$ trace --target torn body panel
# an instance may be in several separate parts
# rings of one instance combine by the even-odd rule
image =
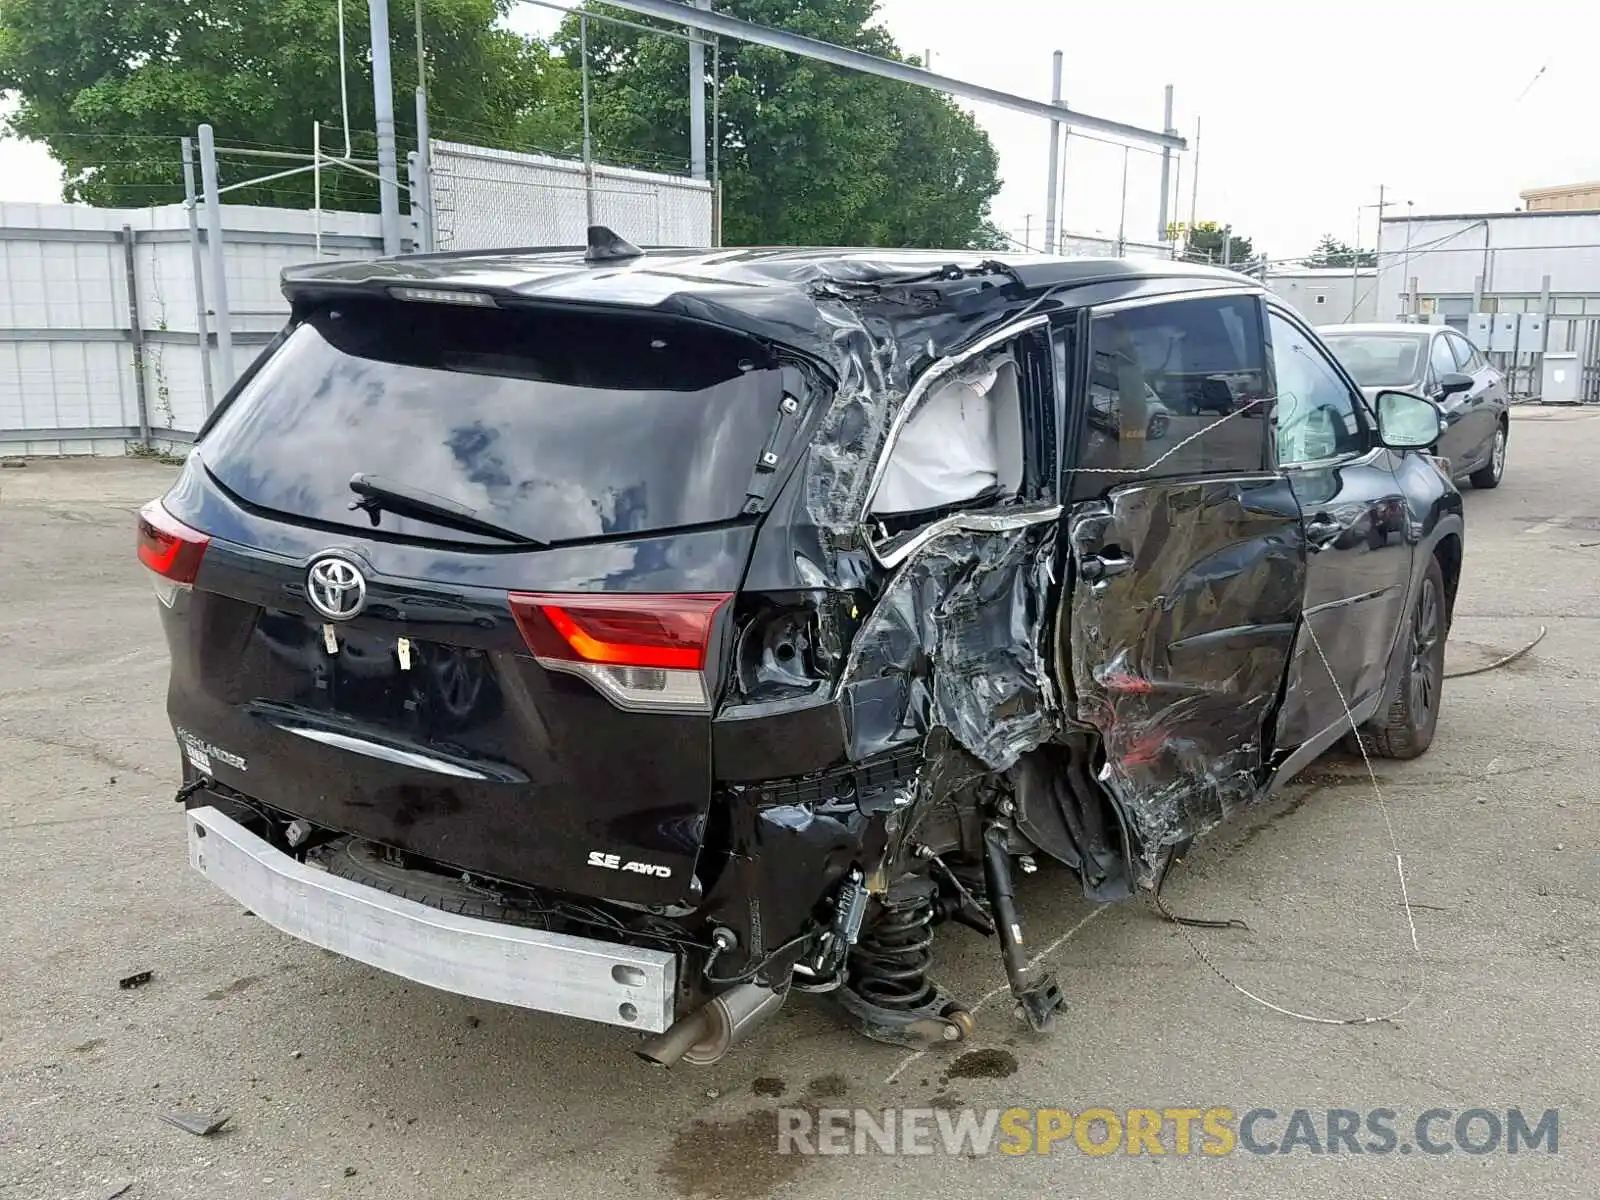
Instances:
[[[1001,533],[951,529],[929,541],[899,567],[855,637],[845,669],[841,691],[852,758],[867,758],[890,746],[926,736],[936,728],[948,729],[957,744],[992,771],[1004,771],[1026,750],[1043,743],[1053,731],[1054,695],[1040,641],[1055,533],[1053,513],[1033,514],[1034,523]]]
[[[753,798],[792,794],[789,826],[800,827],[803,812],[828,823],[847,808],[866,887],[882,907],[905,876],[928,870],[916,854],[980,846],[976,796],[1004,787],[1003,773],[1056,730],[1060,711],[1047,659],[1059,509],[1053,460],[1046,473],[1027,446],[1055,443],[1055,415],[1039,318],[1013,319],[988,281],[983,304],[969,313],[959,301],[976,283],[953,269],[934,279],[881,287],[818,280],[812,287],[825,371],[802,409],[810,431],[762,526],[744,584],[733,684],[715,719],[716,773],[743,807]],[[738,854],[729,862],[734,875],[755,873],[783,882],[753,891],[760,910],[745,926],[761,928],[750,947],[782,945],[810,916],[801,906],[774,907],[782,890],[814,895],[815,880],[767,854],[764,864]],[[931,481],[890,467],[894,447],[919,412],[968,437],[969,469]],[[862,786],[861,774],[890,761],[902,764],[887,786]],[[940,440],[934,428],[911,448]]]
[[[1077,719],[1099,731],[1104,761],[1097,774],[1128,820],[1142,877],[1147,880],[1164,851],[1202,833],[1259,796],[1269,752],[1269,724],[1283,686],[1303,599],[1306,554],[1298,504],[1287,482],[1277,474],[1131,485],[1114,489],[1105,500],[1078,504],[1068,516],[1073,577],[1066,649]]]

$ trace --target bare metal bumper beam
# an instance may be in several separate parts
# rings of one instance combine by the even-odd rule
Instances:
[[[664,1032],[675,1020],[676,958],[672,953],[516,926],[446,912],[310,867],[281,852],[215,808],[206,805],[186,813],[190,864],[219,888],[279,931],[349,958],[435,988],[485,1000],[656,1033]]]
[[[738,20],[708,11],[691,8],[675,0],[607,0],[614,6],[709,33],[757,44],[838,66],[1002,107],[1078,129],[1098,132],[1128,141],[1177,150],[1186,149],[1186,140],[1173,132],[1160,132],[1077,112],[1069,108],[981,86],[916,67],[778,29]]]

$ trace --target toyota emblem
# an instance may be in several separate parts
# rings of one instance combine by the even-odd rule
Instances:
[[[366,580],[354,563],[342,557],[326,556],[312,561],[307,574],[307,597],[312,607],[321,615],[331,620],[349,620],[361,612],[366,602]]]

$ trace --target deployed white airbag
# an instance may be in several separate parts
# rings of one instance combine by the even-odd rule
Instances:
[[[1020,488],[1022,471],[1022,435],[1020,405],[1015,362],[1009,351],[970,362],[956,373],[934,385],[898,436],[870,509],[874,515],[905,514],[946,507],[980,495],[998,486],[1008,494]]]

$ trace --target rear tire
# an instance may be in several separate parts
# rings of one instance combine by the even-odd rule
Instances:
[[[1469,476],[1469,480],[1475,488],[1487,490],[1497,488],[1503,479],[1506,453],[1508,442],[1508,425],[1504,419],[1497,426],[1491,448],[1490,458],[1484,466]]]
[[[1448,632],[1448,611],[1443,575],[1437,558],[1431,559],[1419,587],[1403,636],[1407,639],[1396,696],[1386,712],[1360,729],[1358,744],[1351,736],[1345,740],[1351,751],[1388,759],[1409,759],[1418,757],[1429,748],[1437,726],[1441,698],[1445,645]]]

